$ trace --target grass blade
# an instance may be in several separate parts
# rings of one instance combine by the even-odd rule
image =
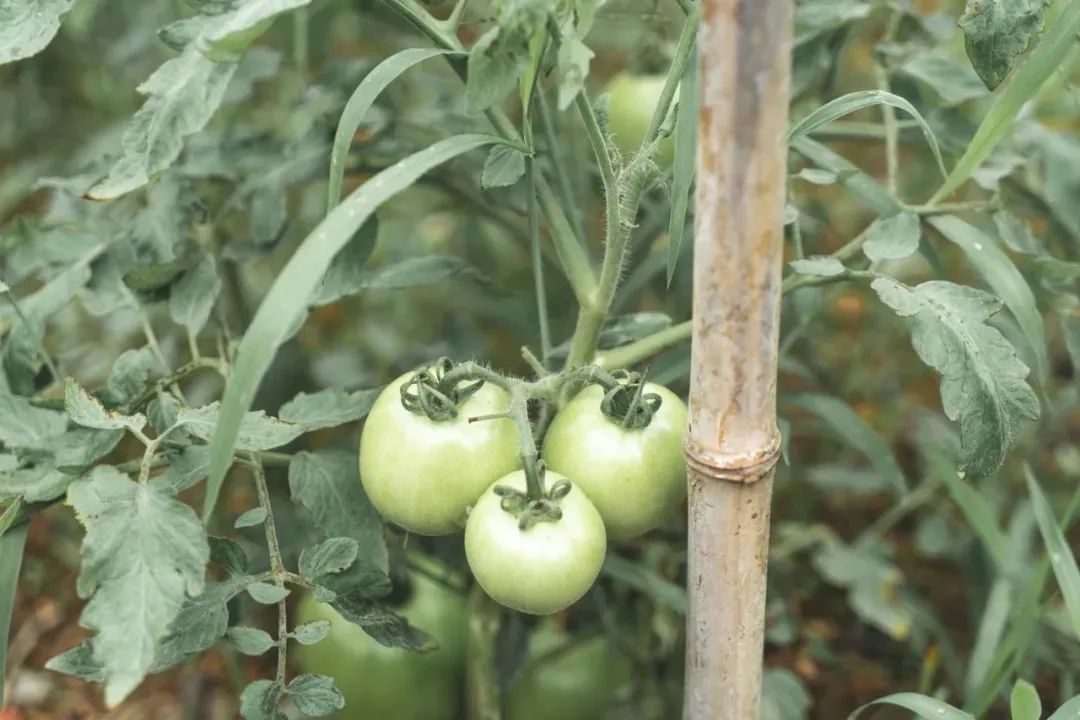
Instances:
[[[1063,596],[1068,614],[1076,637],[1080,640],[1080,570],[1049,503],[1029,467],[1024,469],[1036,519],[1048,553],[1051,567]]]
[[[23,523],[0,536],[0,707],[4,707],[4,684],[7,647],[19,575],[29,526],[29,523]]]
[[[356,190],[321,221],[304,240],[279,274],[258,309],[238,348],[235,365],[227,384],[211,446],[211,461],[203,510],[204,519],[209,518],[215,506],[225,474],[232,463],[234,450],[242,419],[250,407],[258,387],[280,343],[284,340],[294,321],[308,306],[308,302],[334,256],[382,203],[408,187],[429,170],[471,150],[504,141],[494,136],[478,134],[464,134],[442,140],[384,170]]]
[[[689,201],[695,172],[698,94],[698,62],[691,60],[681,84],[675,130],[675,152],[673,171],[671,211],[669,223],[669,239],[667,253],[667,285],[671,283],[684,238]],[[691,58],[697,58],[692,49]]]
[[[789,144],[794,140],[813,131],[818,128],[853,112],[878,105],[887,105],[904,111],[913,117],[921,129],[934,156],[943,178],[948,176],[936,136],[926,121],[914,106],[904,98],[888,92],[877,90],[867,90],[849,93],[829,102],[812,112],[791,128],[788,134]]]
[[[463,54],[448,50],[427,48],[406,49],[391,56],[372,69],[359,84],[347,102],[339,121],[331,151],[327,210],[328,214],[339,201],[345,168],[345,161],[354,136],[365,116],[379,94],[402,73],[417,64],[429,58],[451,54]]]
[[[1024,104],[1038,92],[1045,80],[1056,71],[1075,42],[1075,36],[1080,30],[1080,0],[1072,0],[1063,10],[1054,22],[1047,22],[1048,29],[1032,53],[1011,75],[999,91],[994,103],[986,115],[965,151],[941,186],[930,199],[930,204],[935,204],[947,198],[968,179],[1006,135]]]
[[[891,705],[905,709],[926,720],[976,720],[973,716],[935,698],[915,693],[906,692],[893,694],[879,699],[862,706],[856,710],[849,716],[848,720],[852,720],[871,707],[879,705]]]
[[[961,248],[970,262],[995,293],[1011,311],[1030,347],[1036,364],[1036,373],[1041,380],[1046,377],[1048,365],[1045,331],[1042,315],[1037,308],[1034,294],[1023,276],[1009,257],[994,240],[975,227],[957,217],[949,215],[930,216],[928,223],[942,234],[948,240]]]

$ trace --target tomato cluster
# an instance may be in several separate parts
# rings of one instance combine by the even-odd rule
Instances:
[[[525,613],[545,615],[559,611],[581,598],[597,579],[605,555],[607,539],[628,540],[660,525],[682,501],[686,492],[681,439],[687,416],[683,401],[667,389],[625,373],[622,382],[603,372],[606,384],[588,384],[556,413],[542,446],[542,463],[535,462],[537,447],[521,398],[516,423],[508,387],[524,387],[487,370],[488,380],[471,377],[451,378],[452,363],[400,376],[380,394],[367,420],[360,443],[360,477],[370,500],[387,520],[419,535],[446,535],[464,528],[465,553],[476,580],[491,597],[506,606]]]

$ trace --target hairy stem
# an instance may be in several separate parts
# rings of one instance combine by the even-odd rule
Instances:
[[[267,513],[263,524],[270,560],[271,579],[282,589],[290,575],[285,567],[280,548],[264,470],[259,457],[251,453],[248,458],[258,498],[259,505]],[[287,645],[288,639],[287,610],[284,598],[277,603],[278,618],[276,682],[283,685],[285,680],[287,665]]]

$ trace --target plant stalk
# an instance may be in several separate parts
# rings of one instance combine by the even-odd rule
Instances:
[[[701,91],[698,131],[693,330],[689,432],[686,439],[689,492],[688,601],[686,674],[684,712],[685,720],[758,720],[760,702],[771,489],[780,440],[775,417],[783,231],[782,219],[786,180],[786,135],[790,68],[792,5],[791,0],[703,0],[701,36],[699,40]]]

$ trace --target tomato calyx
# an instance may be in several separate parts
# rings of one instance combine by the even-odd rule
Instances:
[[[607,418],[627,429],[643,429],[649,425],[662,403],[662,397],[655,393],[645,393],[645,376],[641,373],[619,370],[610,374],[615,383],[609,387],[605,385],[605,394],[601,404],[601,410]]]
[[[484,380],[475,380],[466,384],[461,384],[460,379],[451,374],[456,366],[449,358],[444,357],[431,364],[421,368],[400,388],[402,405],[412,413],[425,415],[434,422],[450,421],[457,418],[460,405],[466,401],[482,387]]]
[[[495,494],[501,497],[501,508],[518,519],[519,528],[524,531],[540,522],[556,522],[562,518],[562,511],[558,503],[571,491],[571,484],[565,479],[560,479],[549,489],[544,489],[544,478],[546,469],[541,461],[535,466],[540,489],[539,498],[530,498],[529,493],[504,485],[497,485],[493,490]]]

